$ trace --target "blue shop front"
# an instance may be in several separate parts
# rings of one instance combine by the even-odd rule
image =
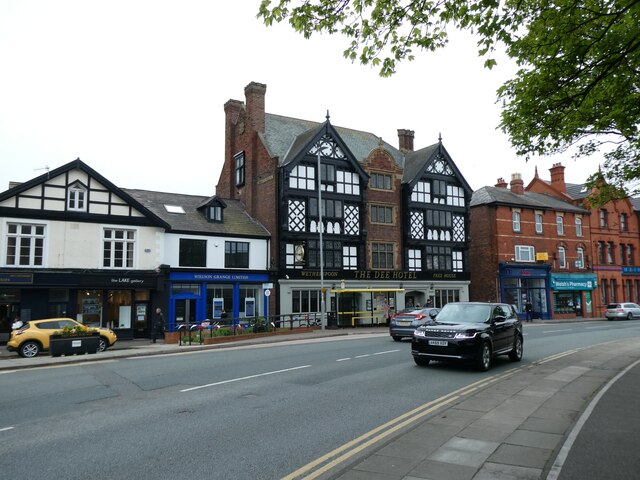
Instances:
[[[549,274],[551,266],[548,264],[516,265],[502,262],[499,266],[499,277],[501,297],[503,302],[515,305],[522,320],[526,317],[525,308],[526,303],[530,302],[532,306],[532,319],[551,319],[550,290],[550,283]]]
[[[204,320],[222,320],[226,322],[239,321],[245,318],[264,317],[269,316],[268,305],[268,297],[264,292],[271,287],[269,274],[264,273],[182,271],[170,273],[169,315],[165,320],[169,331],[173,331],[182,323],[199,323]]]

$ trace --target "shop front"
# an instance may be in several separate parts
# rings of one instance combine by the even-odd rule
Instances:
[[[364,271],[349,270],[324,272],[324,278],[320,279],[320,271],[311,271],[289,270],[279,281],[279,301],[280,313],[286,315],[296,315],[321,312],[322,286],[326,291],[326,310],[329,314],[328,324],[340,327],[349,327],[387,325],[389,316],[405,308],[432,306],[441,307],[448,302],[469,300],[469,284],[468,275],[463,273],[439,273],[368,270]]]
[[[592,292],[597,286],[597,278],[595,274],[562,274],[552,273],[550,276],[550,284],[553,295],[553,318],[593,317],[594,313]]]
[[[265,273],[181,271],[169,273],[169,315],[165,318],[169,331],[174,331],[180,324],[191,323],[199,323],[204,320],[222,320],[226,322],[241,322],[245,319],[269,316],[268,295],[264,292],[270,289],[270,276]]]
[[[502,302],[511,304],[515,306],[521,319],[526,319],[526,306],[528,302],[531,306],[531,314],[533,319],[551,319],[549,272],[551,268],[549,264],[523,265],[517,265],[505,263],[501,263],[499,267],[499,275],[500,289]]]
[[[90,273],[43,271],[17,274],[0,273],[2,284],[0,291],[0,297],[8,300],[2,307],[3,314],[18,317],[24,321],[43,318],[64,317],[72,318],[90,327],[104,327],[113,329],[119,339],[126,339],[149,336],[151,303],[162,283],[157,273],[111,272],[100,272]]]

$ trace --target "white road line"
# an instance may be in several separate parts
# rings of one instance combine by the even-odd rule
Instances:
[[[243,377],[236,378],[204,385],[188,388],[179,391],[182,393],[215,386],[229,383],[251,379],[270,375],[292,371],[311,367],[311,365],[302,365],[304,366],[293,367],[291,368],[257,374]]]
[[[365,358],[371,356],[371,354],[365,354],[363,355],[359,355],[354,358]]]
[[[344,358],[338,359],[335,361],[340,362],[350,360],[352,359],[350,357],[346,357],[348,358]]]
[[[0,432],[7,431],[14,429],[14,427],[7,427],[3,428],[0,428]]]
[[[595,329],[610,328],[610,326],[608,325],[605,325],[601,326],[594,326],[586,327],[586,329]]]
[[[546,331],[541,332],[544,334],[549,333],[553,333],[569,331],[573,331],[573,329],[558,329],[560,330]]]
[[[385,351],[373,353],[372,355],[381,355],[385,354],[398,352],[401,350],[397,349],[394,349],[396,350]]]
[[[578,435],[582,429],[598,403],[611,386],[630,370],[640,362],[640,360],[630,365],[612,379],[596,394],[573,427],[554,462],[547,476],[547,480],[558,480],[562,469],[570,451],[573,446]]]

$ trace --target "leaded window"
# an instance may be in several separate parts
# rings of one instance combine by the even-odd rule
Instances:
[[[447,185],[445,181],[441,180],[433,180],[431,189],[432,193],[432,199],[433,203],[438,204],[446,204],[447,194]]]
[[[293,189],[312,190],[312,191],[316,189],[315,178],[315,168],[307,165],[296,165],[291,171],[289,175],[289,187]]]
[[[392,190],[392,179],[391,175],[378,173],[370,173],[370,187],[374,189],[388,190]]]
[[[465,204],[464,192],[463,188],[456,186],[449,185],[447,188],[447,205],[458,206],[463,207]]]
[[[408,267],[407,265],[409,271],[422,271],[422,254],[421,250],[417,249],[408,249],[407,255],[408,263]]]
[[[371,249],[372,269],[394,269],[393,256],[393,244],[389,243],[371,243]]]
[[[453,271],[456,272],[462,272],[464,267],[463,266],[463,252],[458,250],[453,250],[452,253],[453,267]]]
[[[344,210],[344,233],[348,235],[359,235],[360,231],[360,227],[359,208],[357,205],[345,205]]]
[[[438,246],[426,246],[426,266],[427,270],[444,271],[453,271],[452,258],[452,251],[450,247]]]
[[[410,226],[411,238],[418,239],[425,239],[424,213],[419,211],[410,211]]]
[[[371,223],[378,223],[393,224],[393,209],[391,206],[371,205]]]
[[[431,186],[428,182],[418,181],[414,186],[412,190],[411,197],[411,202],[422,203],[431,203]]]
[[[305,202],[301,200],[289,200],[288,207],[288,227],[289,231],[304,232],[305,230],[306,215],[305,212],[306,209]]]

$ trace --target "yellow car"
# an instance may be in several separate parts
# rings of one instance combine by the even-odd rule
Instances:
[[[48,319],[32,320],[27,322],[22,326],[13,330],[7,345],[8,351],[17,351],[20,356],[30,358],[37,356],[41,351],[49,350],[50,336],[66,327],[74,328],[83,325],[73,319],[67,318],[52,318]],[[95,328],[100,334],[100,341],[98,351],[104,351],[109,347],[114,345],[117,340],[117,336],[112,330],[104,328]]]

